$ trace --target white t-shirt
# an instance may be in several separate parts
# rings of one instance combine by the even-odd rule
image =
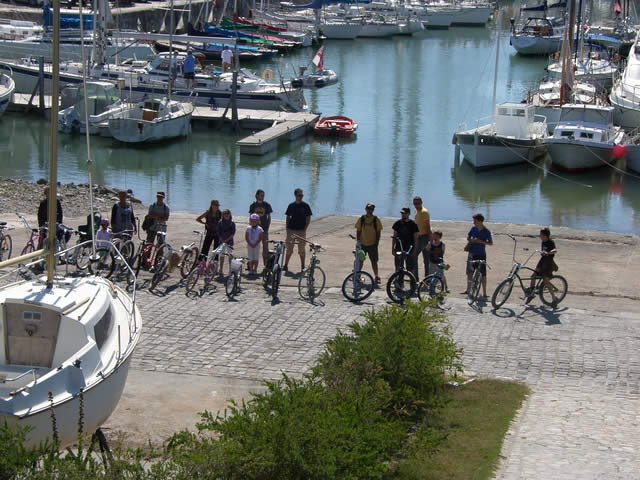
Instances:
[[[221,54],[222,62],[224,63],[231,64],[233,55],[232,51],[229,49],[224,49]]]
[[[112,235],[110,231],[108,229],[104,229],[100,228],[97,232],[96,237],[96,246],[100,248],[102,248],[109,247],[109,243],[111,239]]]
[[[264,232],[263,228],[259,225],[255,227],[255,228],[251,226],[248,226],[246,230],[248,238],[248,241],[253,244],[255,244],[258,240],[260,236],[260,234]]]

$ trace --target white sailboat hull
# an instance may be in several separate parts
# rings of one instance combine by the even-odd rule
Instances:
[[[397,24],[364,24],[357,37],[379,38],[390,37],[400,32]]]
[[[3,74],[0,77],[0,115],[5,112],[9,104],[12,100],[15,89],[15,82],[9,75]]]
[[[560,50],[562,40],[562,36],[546,36],[548,37],[529,35],[524,35],[518,34],[510,36],[510,43],[519,54],[526,55],[540,55],[551,54]]]
[[[46,62],[52,62],[52,47],[50,42],[36,42],[24,40],[0,40],[0,58],[7,59],[18,59],[32,56],[37,57],[43,56]],[[114,45],[109,45],[105,47],[105,55],[107,59],[115,59],[116,55],[121,59],[126,59],[133,58],[141,60],[150,59],[156,54],[149,44],[136,44],[128,45],[132,42],[124,42],[117,47]],[[62,43],[60,46],[60,60],[67,60],[80,61],[82,57],[82,53],[80,44],[66,44]],[[85,54],[88,59],[91,55],[92,47],[88,42],[85,46]]]
[[[320,25],[320,30],[325,37],[329,39],[355,39],[359,35],[363,25],[354,23],[328,23]]]
[[[177,137],[189,135],[191,128],[190,126],[191,114],[180,117],[156,123],[152,122],[143,122],[135,119],[127,118],[116,118],[109,120],[109,131],[114,138],[125,143],[145,143],[154,142]]]
[[[468,6],[462,5],[462,12],[454,17],[452,24],[457,25],[482,25],[487,23],[494,8],[487,6]]]

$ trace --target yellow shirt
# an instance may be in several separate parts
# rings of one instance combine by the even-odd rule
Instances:
[[[359,218],[355,225],[356,230],[360,231],[360,237],[361,245],[366,246],[371,246],[377,244],[377,233],[381,232],[383,228],[379,218],[375,216],[370,216],[364,215],[364,226],[361,225],[362,217]],[[374,218],[376,222],[376,226],[374,226]]]
[[[425,222],[430,222],[430,215],[427,209],[423,207],[421,210],[416,211],[415,217],[415,221],[418,225],[419,229],[418,235],[420,236],[429,234],[431,232],[426,228]]]

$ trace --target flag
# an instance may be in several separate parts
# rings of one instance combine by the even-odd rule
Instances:
[[[324,46],[322,46],[317,52],[313,59],[312,58],[312,62],[316,67],[317,69],[322,70],[323,66]]]
[[[619,0],[615,0],[613,8],[614,13],[618,14],[622,12],[622,9]]]

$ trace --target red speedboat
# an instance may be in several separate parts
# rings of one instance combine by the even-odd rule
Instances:
[[[331,136],[350,137],[357,129],[358,124],[355,121],[348,117],[342,116],[331,116],[329,117],[323,117],[318,121],[314,127],[315,134],[320,135]]]

